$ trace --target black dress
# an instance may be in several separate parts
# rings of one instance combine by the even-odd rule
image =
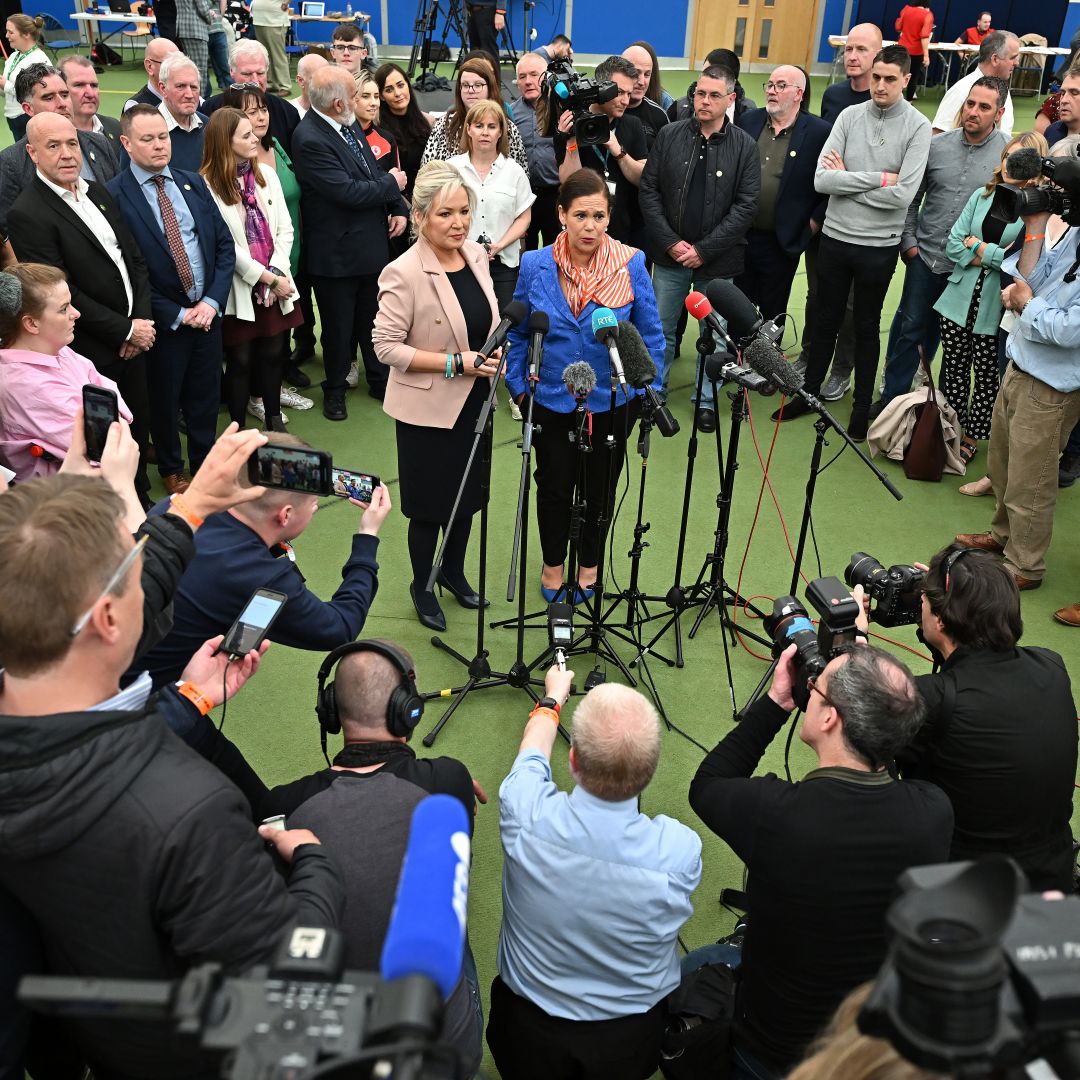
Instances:
[[[447,429],[396,422],[397,450],[402,514],[407,518],[444,524],[449,518],[475,433],[475,425],[490,387],[488,378],[464,375],[474,383],[453,428]],[[454,291],[466,323],[470,350],[478,350],[485,342],[491,326],[491,308],[485,293],[470,268],[466,267],[446,275]],[[477,453],[462,498],[459,515],[473,515],[481,506],[481,460]]]

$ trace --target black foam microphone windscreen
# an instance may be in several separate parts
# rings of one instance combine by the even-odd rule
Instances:
[[[784,393],[790,395],[801,389],[804,384],[803,380],[775,346],[763,338],[757,337],[743,350],[743,359],[752,369],[771,381]]]
[[[569,391],[577,397],[587,397],[596,386],[597,380],[596,373],[589,363],[582,361],[577,361],[566,366],[563,371],[562,378]]]
[[[1015,182],[1021,182],[1040,177],[1042,169],[1042,159],[1037,149],[1026,147],[1014,151],[1007,156],[1005,168],[1010,179]]]
[[[631,322],[626,321],[618,323],[618,344],[623,359],[624,369],[627,381],[632,387],[641,388],[652,383],[657,376],[658,370],[637,328]]]
[[[730,281],[720,278],[711,280],[706,289],[708,299],[716,313],[726,320],[730,335],[738,340],[745,339],[762,325],[762,319],[754,305],[741,290]]]

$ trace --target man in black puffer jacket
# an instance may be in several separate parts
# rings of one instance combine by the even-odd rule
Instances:
[[[290,868],[287,882],[280,877],[250,821],[249,809],[237,788],[173,734],[198,725],[223,696],[239,689],[259,663],[254,653],[227,668],[210,641],[194,657],[178,683],[151,697],[148,675],[118,689],[143,633],[142,558],[125,526],[121,499],[99,479],[59,476],[36,481],[0,497],[0,663],[4,667],[0,704],[0,889],[35,921],[49,973],[139,979],[175,979],[195,964],[214,960],[235,973],[268,959],[295,922],[336,927],[345,900],[340,875],[311,832],[296,829],[267,835]],[[50,1029],[58,1042],[68,1038],[99,1080],[176,1080],[219,1075],[216,1067],[161,1026],[135,1021],[71,1022]]]
[[[732,279],[743,271],[746,236],[755,217],[761,186],[761,170],[756,141],[729,120],[726,113],[733,99],[735,80],[729,69],[710,67],[703,72],[695,88],[695,116],[661,127],[641,177],[639,200],[649,236],[648,253],[654,262],[654,285],[665,342],[665,386],[674,357],[676,329],[690,287],[704,291],[712,278]],[[715,429],[715,409],[711,384],[704,380],[698,406],[698,428],[707,432]]]

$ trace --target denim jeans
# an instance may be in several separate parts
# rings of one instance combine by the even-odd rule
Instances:
[[[208,39],[209,59],[209,66],[216,79],[219,92],[224,92],[232,83],[229,41],[230,32],[215,32],[211,31]]]
[[[881,400],[885,403],[910,391],[912,382],[919,365],[918,345],[923,344],[928,362],[932,363],[940,340],[939,321],[934,306],[948,283],[948,273],[936,274],[929,269],[921,257],[917,256],[907,263],[901,300],[891,325],[887,348],[884,375],[885,380]]]
[[[703,271],[680,267],[669,267],[656,264],[653,268],[653,285],[665,340],[664,389],[666,395],[674,356],[677,325],[691,286],[704,293],[713,278],[699,276]],[[715,409],[712,385],[707,380],[703,381],[701,396],[699,400],[696,393],[696,380],[699,373],[695,370],[695,390],[692,395],[692,401],[701,408]],[[699,369],[702,362],[702,356],[697,353]]]

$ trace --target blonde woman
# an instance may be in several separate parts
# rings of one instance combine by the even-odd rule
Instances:
[[[0,77],[0,88],[4,93],[4,113],[14,141],[23,138],[29,117],[23,111],[15,96],[15,81],[21,69],[36,63],[52,63],[40,46],[44,24],[41,16],[32,17],[17,12],[6,19],[5,33],[10,49]]]

